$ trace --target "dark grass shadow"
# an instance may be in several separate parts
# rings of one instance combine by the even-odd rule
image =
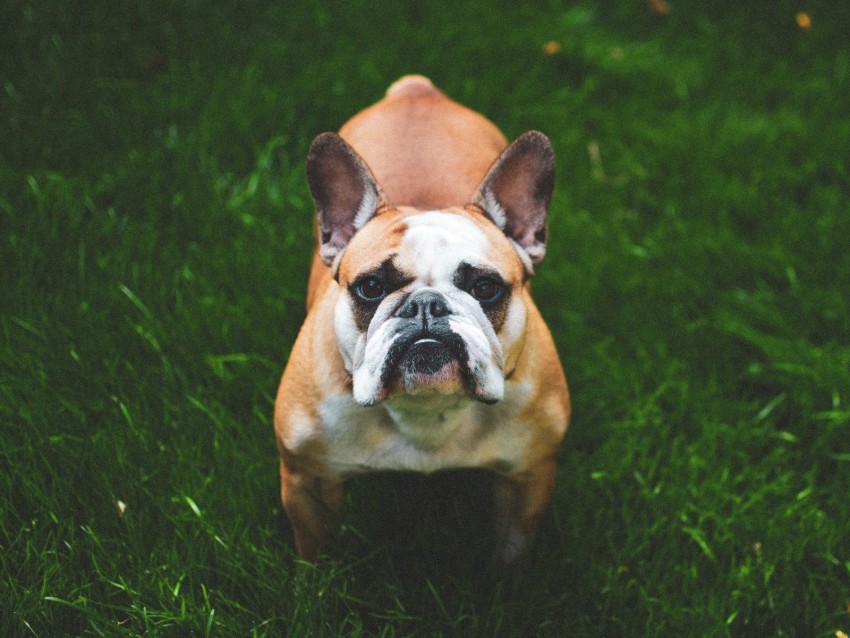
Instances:
[[[351,481],[342,538],[342,548],[345,554],[356,560],[356,554],[378,552],[396,566],[400,577],[438,577],[452,572],[461,575],[486,571],[491,562],[495,538],[492,528],[491,475],[486,471],[457,470],[437,473],[429,476],[402,472],[381,473],[357,478]]]
[[[535,632],[541,605],[564,599],[580,575],[565,572],[561,539],[550,516],[546,517],[533,544],[530,558],[522,566],[503,568],[495,555],[496,537],[492,524],[493,512],[491,499],[492,473],[476,470],[453,470],[427,476],[410,473],[384,473],[360,477],[350,482],[337,560],[345,564],[349,575],[347,594],[359,603],[362,618],[370,629],[379,632],[389,617],[403,629],[405,620],[478,633],[496,632],[503,623],[519,629]]]

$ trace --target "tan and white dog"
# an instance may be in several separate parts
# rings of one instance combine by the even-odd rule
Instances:
[[[300,557],[312,560],[327,549],[339,524],[346,479],[361,473],[390,470],[429,472],[459,468],[483,468],[493,471],[497,539],[501,561],[508,564],[523,556],[554,490],[557,452],[568,425],[570,405],[567,385],[552,338],[530,295],[529,280],[545,252],[547,210],[554,185],[554,155],[547,137],[536,131],[526,132],[510,145],[491,121],[446,97],[423,76],[406,76],[390,86],[385,98],[351,118],[338,134],[325,132],[314,140],[307,159],[307,176],[317,213],[317,241],[307,293],[308,315],[296,341],[280,385],[275,406],[275,430],[280,453],[281,495]]]

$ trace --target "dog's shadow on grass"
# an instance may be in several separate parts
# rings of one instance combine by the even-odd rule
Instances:
[[[521,565],[507,569],[501,566],[495,553],[496,536],[493,524],[492,475],[482,469],[442,472],[428,476],[404,473],[374,474],[350,481],[337,559],[346,565],[350,581],[350,592],[365,601],[373,612],[382,605],[402,605],[407,612],[420,618],[435,615],[458,618],[464,613],[484,613],[506,597],[523,598],[532,603],[551,579],[539,576],[551,562],[546,557],[556,542],[549,521],[544,523],[533,546],[530,559]]]
[[[384,473],[360,477],[350,482],[346,514],[341,541],[343,551],[356,561],[356,552],[370,553],[376,550],[398,567],[406,567],[422,576],[445,574],[457,569],[459,574],[490,565],[495,542],[492,521],[491,488],[492,477],[482,471],[446,471],[427,476],[409,473]]]

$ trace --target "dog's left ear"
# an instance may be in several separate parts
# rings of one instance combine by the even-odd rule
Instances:
[[[554,151],[548,138],[538,131],[528,131],[519,137],[496,159],[470,202],[482,209],[527,255],[534,266],[544,258],[546,247],[546,216],[554,187],[555,167]]]
[[[352,147],[337,134],[329,132],[318,135],[311,144],[307,159],[307,179],[315,204],[319,223],[320,239],[319,255],[326,265],[330,266],[348,243],[355,232],[369,221],[378,209],[386,204],[383,194],[368,166]]]

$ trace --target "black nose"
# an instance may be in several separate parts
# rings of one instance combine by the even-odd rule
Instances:
[[[427,328],[429,320],[449,316],[451,313],[445,298],[442,294],[432,290],[422,290],[424,291],[415,292],[408,297],[396,313],[397,317],[405,319],[412,319],[419,318]]]

